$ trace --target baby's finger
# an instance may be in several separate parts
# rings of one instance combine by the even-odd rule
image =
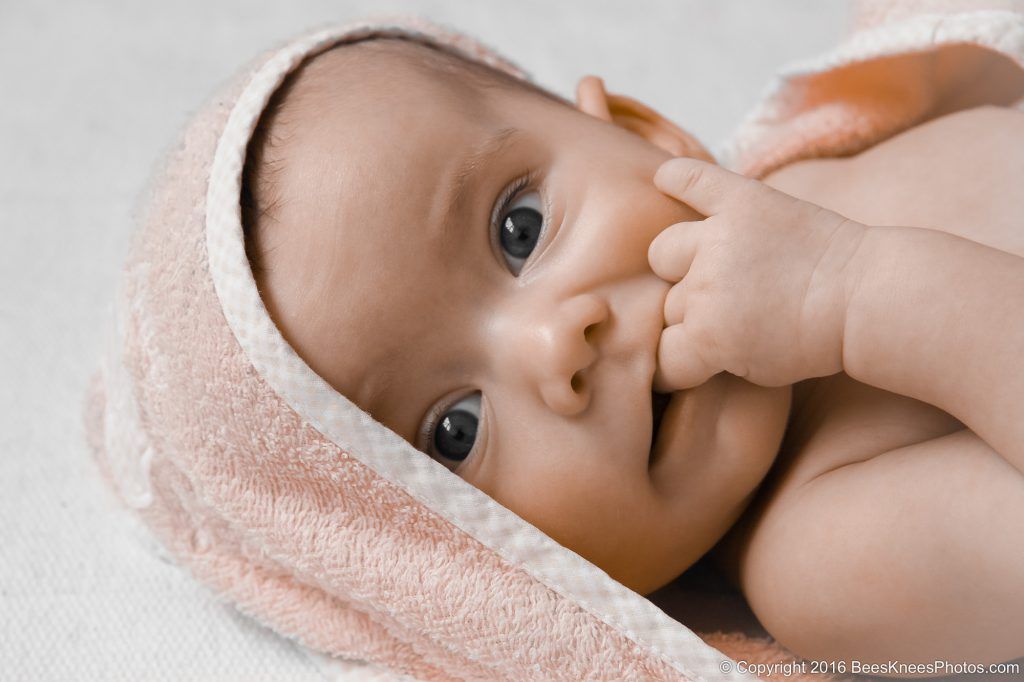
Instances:
[[[653,390],[660,393],[666,393],[700,386],[722,369],[713,367],[703,355],[694,339],[689,335],[686,325],[674,325],[663,330],[657,352],[657,365],[653,380]]]
[[[684,321],[685,315],[687,292],[686,281],[681,281],[672,287],[667,294],[663,309],[664,313],[664,322],[666,327],[679,324]]]
[[[711,216],[719,213],[731,202],[744,201],[759,190],[760,182],[732,172],[715,164],[688,157],[677,157],[664,162],[657,171],[654,177],[654,183],[659,190],[687,204],[705,216]]]
[[[683,278],[689,270],[696,253],[699,236],[703,227],[701,222],[681,222],[669,226],[655,237],[648,249],[648,260],[653,272],[666,281],[676,282]]]

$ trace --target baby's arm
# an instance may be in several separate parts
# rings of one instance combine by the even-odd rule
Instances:
[[[944,232],[916,227],[870,227],[712,164],[679,157],[662,164],[653,179],[657,187],[708,217],[667,227],[652,243],[647,256],[654,272],[673,285],[664,303],[666,326],[659,344],[654,386],[662,392],[697,386],[722,369],[762,386],[777,386],[844,371],[858,381],[935,405],[960,420],[1019,471],[1024,470],[1024,258]]]
[[[855,278],[843,334],[843,367],[847,374],[858,381],[933,404],[962,421],[1014,467],[1024,474],[1024,258],[940,231],[914,227],[871,227],[860,245],[849,272]]]
[[[994,662],[1019,655],[1024,597],[1019,582],[1024,559],[1018,539],[1024,528],[1024,432],[1024,378],[1017,355],[1024,346],[1024,259],[956,236],[921,228],[870,227],[711,164],[683,157],[665,162],[653,178],[657,187],[708,217],[667,227],[652,243],[647,255],[653,271],[672,285],[665,302],[666,327],[659,343],[655,383],[670,390],[686,390],[722,369],[769,387],[845,371],[854,379],[937,405],[971,427],[827,471],[774,502],[739,559],[741,587],[759,619],[774,637],[797,653],[816,660],[906,661],[963,660]]]

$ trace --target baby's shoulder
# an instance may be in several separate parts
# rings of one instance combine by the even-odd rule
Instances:
[[[1024,211],[1024,193],[1018,192],[1019,179],[1024,172],[1024,111],[987,105],[958,111],[923,122],[850,157],[810,159],[791,164],[763,178],[765,183],[799,198],[816,203],[865,224],[917,226],[943,231],[1019,255],[1024,255],[1024,233],[1018,218]]]
[[[934,117],[907,128],[853,155],[800,159],[776,170],[764,177],[762,181],[782,191],[808,200],[835,195],[840,188],[849,186],[850,181],[865,177],[878,177],[879,164],[890,164],[894,161],[903,161],[898,165],[917,164],[940,155],[960,159],[990,152],[993,143],[1000,142],[1002,156],[1011,153],[1023,145],[1007,145],[1007,140],[1024,140],[1024,110],[994,105],[983,105]]]

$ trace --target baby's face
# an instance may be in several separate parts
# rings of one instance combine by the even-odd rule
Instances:
[[[289,342],[316,372],[382,423],[484,492],[635,590],[645,594],[670,581],[709,549],[737,518],[778,450],[789,408],[789,389],[764,389],[723,373],[696,389],[675,395],[660,431],[665,451],[652,466],[652,381],[668,283],[653,275],[646,257],[651,240],[671,223],[700,218],[694,211],[658,192],[651,181],[658,166],[671,155],[640,135],[596,117],[593,100],[581,111],[526,91],[476,91],[400,68],[366,94],[345,70],[337,50],[318,57],[307,69],[312,87],[294,113],[278,149],[276,218],[261,229],[259,244],[267,270],[259,284],[268,309]]]

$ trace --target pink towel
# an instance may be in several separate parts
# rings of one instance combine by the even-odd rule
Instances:
[[[778,74],[758,104],[718,152],[719,163],[746,175],[759,178],[782,166],[806,158],[851,155],[915,125],[954,110],[987,104],[1022,107],[1020,68],[1024,68],[1024,38],[1021,20],[1024,0],[862,0],[854,4],[853,28],[845,41],[829,53],[788,67]]]
[[[87,395],[85,416],[90,443],[106,479],[185,568],[248,615],[308,647],[337,657],[366,660],[420,679],[509,680],[747,680],[730,658],[761,663],[792,661],[792,655],[771,641],[732,632],[695,634],[675,618],[554,541],[377,423],[316,375],[286,343],[263,307],[245,256],[239,211],[239,189],[245,148],[258,116],[276,87],[303,59],[342,41],[388,32],[443,44],[523,78],[523,72],[478,41],[419,19],[395,18],[321,29],[261,55],[196,115],[152,184],[148,205],[123,270],[107,352]],[[1024,65],[1024,17],[1006,8],[905,12],[887,18],[866,4],[850,37],[833,52],[784,74],[725,148],[722,162],[753,176],[806,156],[852,153],[939,112],[965,70],[943,57],[958,43],[975,44]],[[823,679],[780,674],[765,679]]]

